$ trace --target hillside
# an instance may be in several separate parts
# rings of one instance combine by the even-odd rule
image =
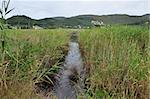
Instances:
[[[11,25],[12,26],[18,27],[31,28],[33,26],[39,26],[45,28],[60,28],[58,27],[67,28],[78,28],[79,25],[84,28],[89,27],[91,27],[95,25],[91,24],[91,21],[97,21],[102,22],[106,25],[111,25],[115,24],[124,25],[136,25],[149,24],[150,22],[149,17],[150,19],[150,14],[148,14],[141,16],[131,16],[123,14],[115,14],[113,15],[105,15],[101,16],[95,15],[81,15],[67,18],[65,17],[55,17],[42,19],[38,20],[32,19],[30,17],[24,16],[14,16],[10,18],[7,19],[7,23]]]

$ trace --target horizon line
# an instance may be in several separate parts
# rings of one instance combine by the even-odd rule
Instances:
[[[116,13],[118,14],[105,14],[101,15],[95,14],[82,14],[69,16],[53,16],[42,18],[33,18],[27,15],[20,15],[22,14],[18,15],[13,15],[8,17],[7,19],[8,19],[15,16],[24,16],[28,17],[32,19],[39,20],[49,18],[55,18],[59,17],[70,18],[80,16],[89,16],[87,15],[91,16],[89,15],[94,16],[105,16],[118,15],[122,15],[133,16],[137,16],[138,17],[146,15],[150,15],[150,13],[146,13],[141,15],[139,15],[131,14],[133,15],[129,14],[120,14]]]

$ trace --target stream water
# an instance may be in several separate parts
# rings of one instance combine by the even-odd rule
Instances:
[[[71,34],[71,40],[69,46],[69,51],[67,56],[66,56],[64,65],[60,71],[58,75],[55,79],[57,80],[54,86],[54,92],[58,98],[59,99],[76,99],[78,94],[79,93],[81,92],[84,86],[84,75],[85,77],[84,73],[85,73],[83,64],[80,51],[77,37],[77,32],[76,34],[75,32]]]

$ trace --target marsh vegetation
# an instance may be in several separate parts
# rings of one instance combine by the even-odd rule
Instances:
[[[79,33],[79,38],[80,52],[81,52],[85,68],[86,68],[85,93],[77,97],[82,98],[101,98],[112,99],[116,98],[143,99],[148,99],[149,94],[148,85],[148,76],[149,78],[148,72],[150,64],[149,61],[149,48],[148,44],[149,40],[149,31],[148,27],[138,26],[117,26],[97,28],[77,30]],[[45,85],[41,85],[42,90],[49,88],[49,85],[53,84],[53,80],[51,75],[56,75],[60,68],[64,63],[64,59],[68,52],[68,48],[70,36],[70,33],[75,30],[62,29],[38,30],[27,30],[5,30],[7,33],[5,52],[5,57],[0,64],[0,97],[2,98],[36,98],[42,98],[37,95],[37,91],[35,85],[40,82],[45,83]],[[2,53],[0,59],[2,60]],[[2,52],[2,46],[0,49]],[[47,90],[50,91],[50,89]]]

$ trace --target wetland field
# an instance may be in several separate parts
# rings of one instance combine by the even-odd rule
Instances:
[[[84,73],[84,78],[82,81],[83,85],[81,89],[82,91],[76,94],[77,99],[149,99],[149,75],[150,57],[149,53],[150,49],[149,40],[149,29],[147,26],[119,25],[121,26],[115,25],[113,26],[109,26],[95,27],[87,29],[37,29],[39,30],[31,29],[8,29],[4,30],[5,34],[5,49],[0,47],[1,54],[0,55],[0,99],[40,99],[46,97],[52,99],[57,99],[55,96],[54,88],[53,88],[56,83],[56,76],[61,75],[59,72],[66,63],[65,61],[70,49],[70,36],[74,34],[71,33],[75,31],[78,38],[77,42],[81,56],[84,69],[84,71],[80,74]],[[72,76],[68,76],[75,85],[82,77],[78,76],[77,70],[73,68],[69,72]],[[80,90],[80,88],[77,89]]]

